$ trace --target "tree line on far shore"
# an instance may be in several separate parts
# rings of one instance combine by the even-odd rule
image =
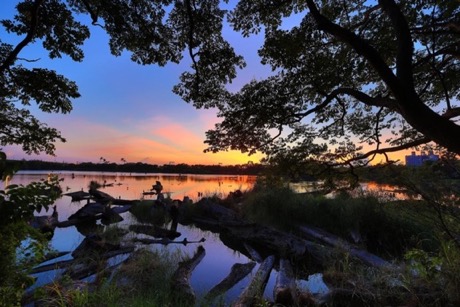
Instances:
[[[111,172],[153,173],[167,173],[190,174],[214,174],[259,175],[267,168],[263,164],[251,163],[239,165],[200,165],[202,164],[189,165],[184,163],[176,164],[167,164],[161,165],[138,162],[131,163],[129,162],[119,164],[112,162],[97,163],[89,162],[73,163],[55,162],[36,160],[27,160],[8,160],[7,163],[17,170],[45,170],[54,171],[58,170],[75,171],[88,171]]]

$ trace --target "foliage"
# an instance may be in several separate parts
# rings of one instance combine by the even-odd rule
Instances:
[[[331,164],[344,163],[350,166],[380,154],[420,145],[432,141],[453,152],[460,153],[457,137],[460,128],[455,121],[460,109],[454,102],[459,93],[458,53],[460,4],[446,0],[433,2],[381,0],[376,2],[363,1],[345,2],[285,1],[268,4],[264,1],[241,0],[231,5],[219,0],[155,1],[146,0],[117,2],[77,0],[70,1],[50,0],[28,0],[17,3],[17,16],[1,23],[9,33],[26,36],[15,46],[1,41],[0,58],[2,113],[17,116],[19,138],[11,138],[5,133],[0,135],[1,144],[18,143],[30,152],[40,150],[53,151],[52,141],[62,139],[57,131],[42,125],[29,113],[16,107],[15,100],[27,106],[33,100],[45,112],[68,112],[71,108],[70,99],[79,96],[76,84],[53,71],[33,67],[31,60],[24,66],[18,55],[30,43],[41,42],[51,59],[65,55],[79,62],[84,56],[81,46],[89,36],[91,26],[82,23],[76,15],[84,14],[90,17],[93,26],[100,26],[108,33],[111,53],[117,56],[128,50],[134,62],[145,65],[152,64],[163,66],[170,62],[179,63],[186,52],[191,58],[191,70],[183,73],[173,91],[198,108],[217,108],[223,121],[207,132],[208,151],[236,149],[246,152],[263,151],[271,159],[279,155],[318,160]],[[262,63],[271,67],[274,73],[265,79],[250,81],[235,93],[225,88],[245,66],[244,58],[237,54],[224,35],[228,26],[244,37],[264,33],[265,41],[259,52]],[[22,136],[36,131],[31,141]],[[8,122],[5,129],[16,127],[14,122]]]
[[[359,243],[372,252],[391,257],[400,256],[409,248],[422,246],[428,250],[432,250],[437,248],[434,236],[433,223],[430,219],[421,219],[418,213],[423,205],[417,206],[411,206],[407,203],[396,204],[382,203],[376,198],[371,196],[351,197],[345,192],[333,199],[305,194],[295,194],[289,187],[280,188],[260,189],[253,193],[246,196],[243,208],[244,214],[250,219],[269,225],[275,225],[287,230],[296,231],[296,227],[300,225],[308,225],[315,226],[353,241],[353,236],[360,238]]]
[[[47,211],[49,207],[60,195],[59,180],[54,177],[47,181],[34,182],[26,186],[19,185],[10,185],[5,190],[0,190],[0,240],[2,243],[0,246],[0,272],[2,272],[2,278],[0,281],[0,291],[2,295],[2,303],[6,306],[19,304],[20,299],[24,290],[33,283],[33,279],[27,276],[27,271],[42,258],[44,253],[47,248],[47,242],[44,236],[31,227],[27,222],[32,219],[34,211],[40,212],[43,208]]]
[[[445,1],[432,2],[383,0],[378,2],[360,1],[349,2],[289,1],[268,4],[264,1],[242,1],[229,14],[231,26],[246,37],[264,31],[265,41],[259,52],[263,63],[272,66],[273,75],[263,80],[254,80],[248,83],[237,93],[224,92],[204,106],[216,105],[214,101],[218,99],[219,116],[224,120],[207,133],[208,151],[214,152],[231,148],[249,152],[261,150],[269,155],[268,160],[275,159],[278,155],[320,160],[331,165],[348,164],[351,168],[360,160],[365,163],[379,153],[391,152],[433,141],[458,154],[460,149],[456,136],[460,128],[454,121],[460,109],[452,103],[459,93],[458,82],[458,19],[460,8],[459,2]]]
[[[414,249],[409,251],[405,254],[405,258],[408,264],[408,282],[414,287],[424,288],[438,291],[442,293],[447,300],[453,304],[458,304],[460,301],[460,296],[457,289],[460,285],[460,263],[459,259],[460,254],[460,250],[456,242],[440,239],[441,247],[438,253],[430,253],[420,249]]]
[[[60,280],[42,288],[38,292],[39,303],[45,306],[157,306],[185,306],[176,298],[171,296],[170,288],[172,275],[183,255],[179,251],[175,252],[171,252],[167,250],[156,250],[152,251],[145,249],[138,249],[130,258],[130,260],[121,265],[111,280],[103,283],[97,288],[89,290],[87,284],[80,282],[76,283],[65,277]]]

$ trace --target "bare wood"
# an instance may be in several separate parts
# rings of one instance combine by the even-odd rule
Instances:
[[[332,246],[342,248],[348,252],[351,255],[359,259],[368,265],[376,267],[390,267],[391,265],[389,262],[379,257],[364,250],[356,248],[351,244],[340,238],[323,230],[317,228],[306,226],[302,226],[298,228],[302,233],[309,237],[319,240]]]
[[[200,245],[192,258],[188,260],[179,263],[179,267],[178,268],[173,275],[171,285],[172,292],[179,295],[181,299],[191,305],[194,305],[196,298],[196,296],[192,287],[190,284],[190,278],[193,271],[205,256],[205,249]]]
[[[34,274],[48,271],[53,270],[59,269],[66,268],[72,265],[75,261],[75,259],[72,259],[68,260],[64,260],[56,262],[49,264],[43,265],[36,267],[31,270],[30,274]]]
[[[205,296],[205,300],[211,300],[218,296],[222,295],[245,277],[252,271],[256,264],[256,262],[248,262],[250,263],[243,264],[237,263],[233,265],[230,272],[228,276],[224,278],[221,282],[212,288]]]
[[[296,297],[296,284],[292,266],[288,259],[282,258],[279,263],[279,271],[277,276],[276,283],[274,289],[273,295],[275,302],[275,304],[279,304],[285,306],[297,306]]]
[[[244,241],[243,245],[247,251],[250,255],[253,260],[259,263],[263,262],[264,259],[262,257],[251,245],[245,242]]]
[[[181,244],[186,245],[192,243],[200,243],[205,242],[205,238],[203,238],[199,240],[193,241],[188,241],[186,237],[181,241],[174,241],[168,238],[156,239],[137,238],[133,238],[133,242],[139,242],[145,244],[161,244],[165,245],[172,244]]]
[[[77,262],[77,260],[75,259],[70,259],[68,260],[64,260],[40,266],[34,268],[30,273],[33,274],[44,272],[52,270],[67,268],[71,266]],[[130,252],[134,251],[134,246],[127,246],[117,250],[111,251],[101,255],[101,259],[106,259],[122,254],[130,253]],[[78,260],[79,262],[82,260]]]
[[[249,307],[254,305],[256,299],[262,295],[269,277],[272,269],[274,265],[275,258],[272,254],[264,260],[261,264],[258,270],[249,284],[241,294],[236,302],[231,306],[238,307]]]

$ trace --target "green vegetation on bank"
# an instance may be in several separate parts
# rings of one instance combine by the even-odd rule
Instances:
[[[372,196],[352,197],[344,191],[335,198],[329,198],[307,194],[298,194],[286,187],[277,189],[261,189],[247,195],[243,208],[244,215],[251,220],[267,225],[274,225],[285,230],[294,231],[300,225],[308,225],[320,228],[351,241],[355,241],[368,250],[386,257],[401,257],[408,248],[419,247],[431,251],[437,248],[435,223],[436,219],[435,212],[430,212],[425,203],[417,201],[400,201],[388,203],[379,201],[378,197]],[[432,220],[426,216],[431,215]]]
[[[183,260],[184,256],[179,251],[175,252],[170,252],[167,250],[157,250],[139,249],[131,255],[128,261],[121,265],[119,269],[110,280],[106,279],[101,281],[93,287],[89,287],[83,282],[77,282],[65,277],[50,284],[40,289],[36,296],[40,306],[72,306],[76,307],[83,306],[182,306],[180,298],[174,297],[170,290],[171,284],[171,278],[176,268],[179,261]]]

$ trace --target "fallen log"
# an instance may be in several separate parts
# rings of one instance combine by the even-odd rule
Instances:
[[[61,269],[66,268],[72,265],[75,261],[75,259],[71,259],[69,260],[65,260],[59,261],[49,264],[43,265],[33,268],[30,272],[30,274],[33,274],[40,273],[52,270]]]
[[[259,263],[263,262],[264,259],[262,257],[251,245],[245,242],[243,245],[253,260]]]
[[[181,244],[186,245],[192,243],[201,243],[206,241],[205,237],[201,239],[196,241],[188,241],[186,237],[181,241],[174,241],[170,239],[166,238],[158,239],[149,239],[139,238],[135,238],[134,237],[133,242],[137,242],[145,244],[161,244],[165,245],[172,244]]]
[[[210,301],[219,296],[223,294],[231,288],[245,277],[252,271],[256,264],[256,262],[248,262],[250,263],[243,264],[237,263],[232,266],[230,274],[226,277],[218,284],[211,289],[205,296],[205,300]]]
[[[87,223],[91,223],[96,221],[102,218],[102,214],[99,214],[94,216],[90,216],[83,218],[73,219],[65,221],[58,222],[54,225],[59,228],[64,228],[77,225],[80,224]]]
[[[273,228],[257,225],[252,226],[242,227],[228,227],[226,234],[234,237],[241,241],[252,243],[258,246],[262,246],[270,251],[270,253],[279,257],[280,258],[289,258],[302,259],[308,256],[312,256],[319,264],[325,263],[329,259],[333,252],[332,248],[321,245],[304,239],[290,233],[283,232]]]
[[[173,275],[171,282],[171,289],[174,294],[178,295],[179,302],[189,305],[194,305],[196,300],[196,296],[193,289],[190,284],[190,278],[193,271],[205,256],[205,249],[200,245],[192,258],[188,260],[180,262],[179,266]]]
[[[274,265],[275,257],[273,255],[266,258],[260,265],[258,270],[249,284],[241,294],[237,300],[232,306],[237,307],[248,307],[253,306],[257,299],[262,296],[271,271]]]
[[[138,233],[140,233],[155,237],[173,239],[178,237],[182,234],[174,230],[170,230],[154,225],[130,225],[128,230]]]
[[[77,201],[85,200],[86,199],[90,199],[91,197],[92,196],[88,193],[83,191],[78,191],[74,192],[71,192],[63,194],[63,195],[70,196],[72,202]]]
[[[85,237],[82,242],[78,245],[72,253],[73,258],[83,258],[91,256],[97,256],[102,255],[110,251],[115,251],[120,249],[120,244],[115,244],[108,242],[98,235],[90,235]]]
[[[290,260],[283,258],[279,260],[279,270],[276,281],[273,294],[275,304],[279,304],[285,306],[296,306],[298,305],[296,297],[296,284],[294,275]]]
[[[310,238],[316,239],[321,241],[334,247],[341,248],[343,249],[351,255],[359,259],[364,263],[370,266],[379,267],[390,267],[391,265],[389,262],[377,256],[366,251],[353,246],[353,245],[340,238],[321,229],[316,228],[308,226],[300,226],[299,229],[301,233]]]
[[[68,259],[70,260],[65,260],[59,261],[49,264],[43,265],[36,267],[31,270],[30,274],[42,273],[47,271],[61,269],[65,269],[79,262],[81,262],[81,259]],[[134,246],[126,246],[116,250],[111,251],[105,253],[100,256],[100,259],[106,259],[114,257],[118,255],[129,253],[133,252],[135,248]]]
[[[50,252],[45,255],[43,260],[42,262],[48,261],[54,259],[61,257],[70,253],[70,251],[60,251],[62,252],[56,251],[52,251],[54,252]]]

